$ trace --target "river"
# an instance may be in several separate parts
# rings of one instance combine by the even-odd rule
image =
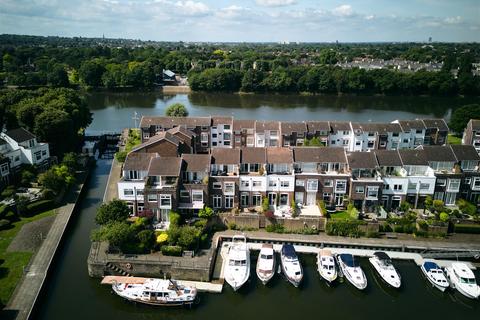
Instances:
[[[277,319],[314,318],[337,319],[372,319],[385,318],[389,320],[415,318],[452,319],[478,318],[480,307],[479,301],[470,301],[455,293],[441,293],[430,286],[422,276],[419,268],[412,262],[394,261],[402,276],[403,287],[399,290],[388,289],[377,279],[367,261],[362,258],[361,263],[367,275],[369,284],[365,292],[360,292],[346,282],[331,288],[321,281],[316,270],[314,255],[301,255],[305,273],[304,282],[299,290],[277,276],[266,288],[256,280],[254,269],[256,254],[252,253],[252,280],[236,294],[226,285],[222,294],[201,294],[201,303],[193,309],[161,309],[131,304],[112,294],[109,286],[101,286],[98,279],[89,279],[86,263],[90,245],[89,234],[95,226],[94,219],[96,210],[102,201],[111,163],[101,159],[92,173],[78,210],[70,224],[62,245],[57,254],[49,276],[37,304],[33,318],[49,320],[140,319]],[[361,97],[363,102],[351,107],[328,106],[328,102],[344,103],[343,97],[253,96],[219,95],[217,100],[211,95],[199,97],[180,95],[165,97],[156,93],[134,94],[101,94],[91,95],[89,102],[94,113],[94,120],[91,130],[117,130],[133,123],[132,117],[134,110],[140,114],[161,115],[166,105],[176,102],[184,102],[192,115],[233,114],[238,118],[271,119],[338,119],[366,121],[372,118],[375,111],[375,121],[388,121],[398,118],[433,116],[439,117],[448,116],[450,108],[464,104],[465,100],[454,99],[437,107],[432,106],[431,111],[414,107],[394,111],[392,107],[381,108],[382,103],[373,98]],[[388,98],[389,103],[397,104],[396,100]],[[236,106],[235,101],[244,101]],[[411,105],[415,102],[407,97]]]
[[[186,106],[191,116],[226,115],[231,115],[238,119],[289,120],[293,121],[312,120],[335,120],[389,122],[396,119],[408,119],[432,117],[449,119],[453,108],[479,101],[474,98],[448,97],[379,96],[343,96],[321,95],[304,96],[300,95],[250,94],[204,93],[165,95],[157,91],[151,92],[94,92],[89,94],[88,103],[94,115],[94,119],[88,130],[89,132],[117,131],[128,126],[132,127],[136,124],[132,119],[136,111],[139,118],[143,115],[164,115],[166,107],[171,104],[179,102]]]

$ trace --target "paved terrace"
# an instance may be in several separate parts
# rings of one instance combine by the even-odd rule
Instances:
[[[31,261],[28,267],[28,271],[23,277],[17,286],[12,297],[4,310],[8,318],[23,320],[29,319],[37,299],[45,280],[57,249],[76,206],[76,202],[83,188],[88,173],[85,172],[78,176],[79,183],[74,186],[65,199],[65,205],[57,209],[57,214],[48,234],[37,252]]]

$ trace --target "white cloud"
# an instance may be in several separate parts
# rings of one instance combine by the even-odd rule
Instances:
[[[457,17],[448,17],[444,19],[444,22],[448,24],[458,24],[462,22],[462,18],[459,16],[455,16]]]
[[[364,19],[369,20],[373,20],[375,17],[375,15],[368,15],[364,17],[366,18]]]
[[[270,7],[278,7],[291,5],[296,3],[298,1],[294,0],[256,0],[256,3],[261,6]]]
[[[353,11],[351,6],[349,5],[340,5],[332,10],[332,12],[334,15],[344,17],[353,15]]]
[[[180,14],[191,16],[200,16],[207,15],[210,11],[209,7],[203,3],[201,2],[196,2],[189,0],[187,1],[178,1],[174,4],[177,10]]]

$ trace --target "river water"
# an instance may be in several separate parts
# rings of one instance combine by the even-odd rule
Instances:
[[[432,288],[422,276],[420,269],[412,262],[394,261],[402,276],[403,287],[399,290],[387,289],[374,274],[367,260],[360,260],[368,278],[368,288],[362,293],[347,283],[343,283],[331,288],[321,281],[316,269],[314,255],[301,255],[305,273],[304,282],[298,290],[278,276],[266,287],[256,280],[255,271],[256,253],[252,252],[252,274],[250,282],[235,294],[227,284],[222,294],[201,294],[201,303],[193,309],[161,309],[131,304],[112,294],[110,288],[99,284],[99,279],[89,279],[86,263],[90,245],[89,234],[95,226],[94,219],[96,210],[102,201],[111,163],[106,160],[99,160],[90,178],[78,211],[72,220],[62,246],[57,254],[45,287],[39,299],[33,318],[47,320],[146,319],[279,319],[311,318],[342,319],[372,319],[385,318],[389,320],[425,318],[440,319],[477,319],[480,309],[480,302],[467,300],[455,292],[442,293]],[[179,95],[167,98],[153,93],[132,95],[133,94],[95,94],[89,99],[95,118],[91,130],[117,130],[129,125],[133,111],[144,114],[162,114],[166,105],[177,101],[186,104],[192,115],[223,114],[233,114],[239,118],[292,119],[330,119],[367,120],[375,115],[375,121],[388,121],[393,119],[429,116],[443,117],[448,115],[451,107],[462,105],[464,101],[455,99],[443,107],[417,113],[418,109],[395,111],[378,107],[381,103],[369,103],[370,109],[365,109],[366,105],[349,108],[322,106],[329,98],[336,102],[338,98],[310,97],[259,97],[260,101],[254,102],[251,97],[226,96],[220,95],[217,100],[210,96],[201,98],[184,95]],[[243,101],[242,108],[232,104],[235,100]],[[298,108],[290,107],[295,100]],[[289,103],[281,101],[290,99]],[[377,113],[383,117],[376,117]]]

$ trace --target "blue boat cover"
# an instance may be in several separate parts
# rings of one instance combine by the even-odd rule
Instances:
[[[439,267],[436,263],[429,261],[426,262],[425,261],[423,265],[426,271],[429,271],[433,269],[440,269]]]
[[[355,261],[353,255],[349,254],[340,254],[340,259],[349,267],[358,267],[359,265],[357,261]]]
[[[289,244],[284,244],[282,247],[281,252],[282,250],[282,255],[283,255],[287,257],[292,259],[297,258],[297,256],[293,245]]]

